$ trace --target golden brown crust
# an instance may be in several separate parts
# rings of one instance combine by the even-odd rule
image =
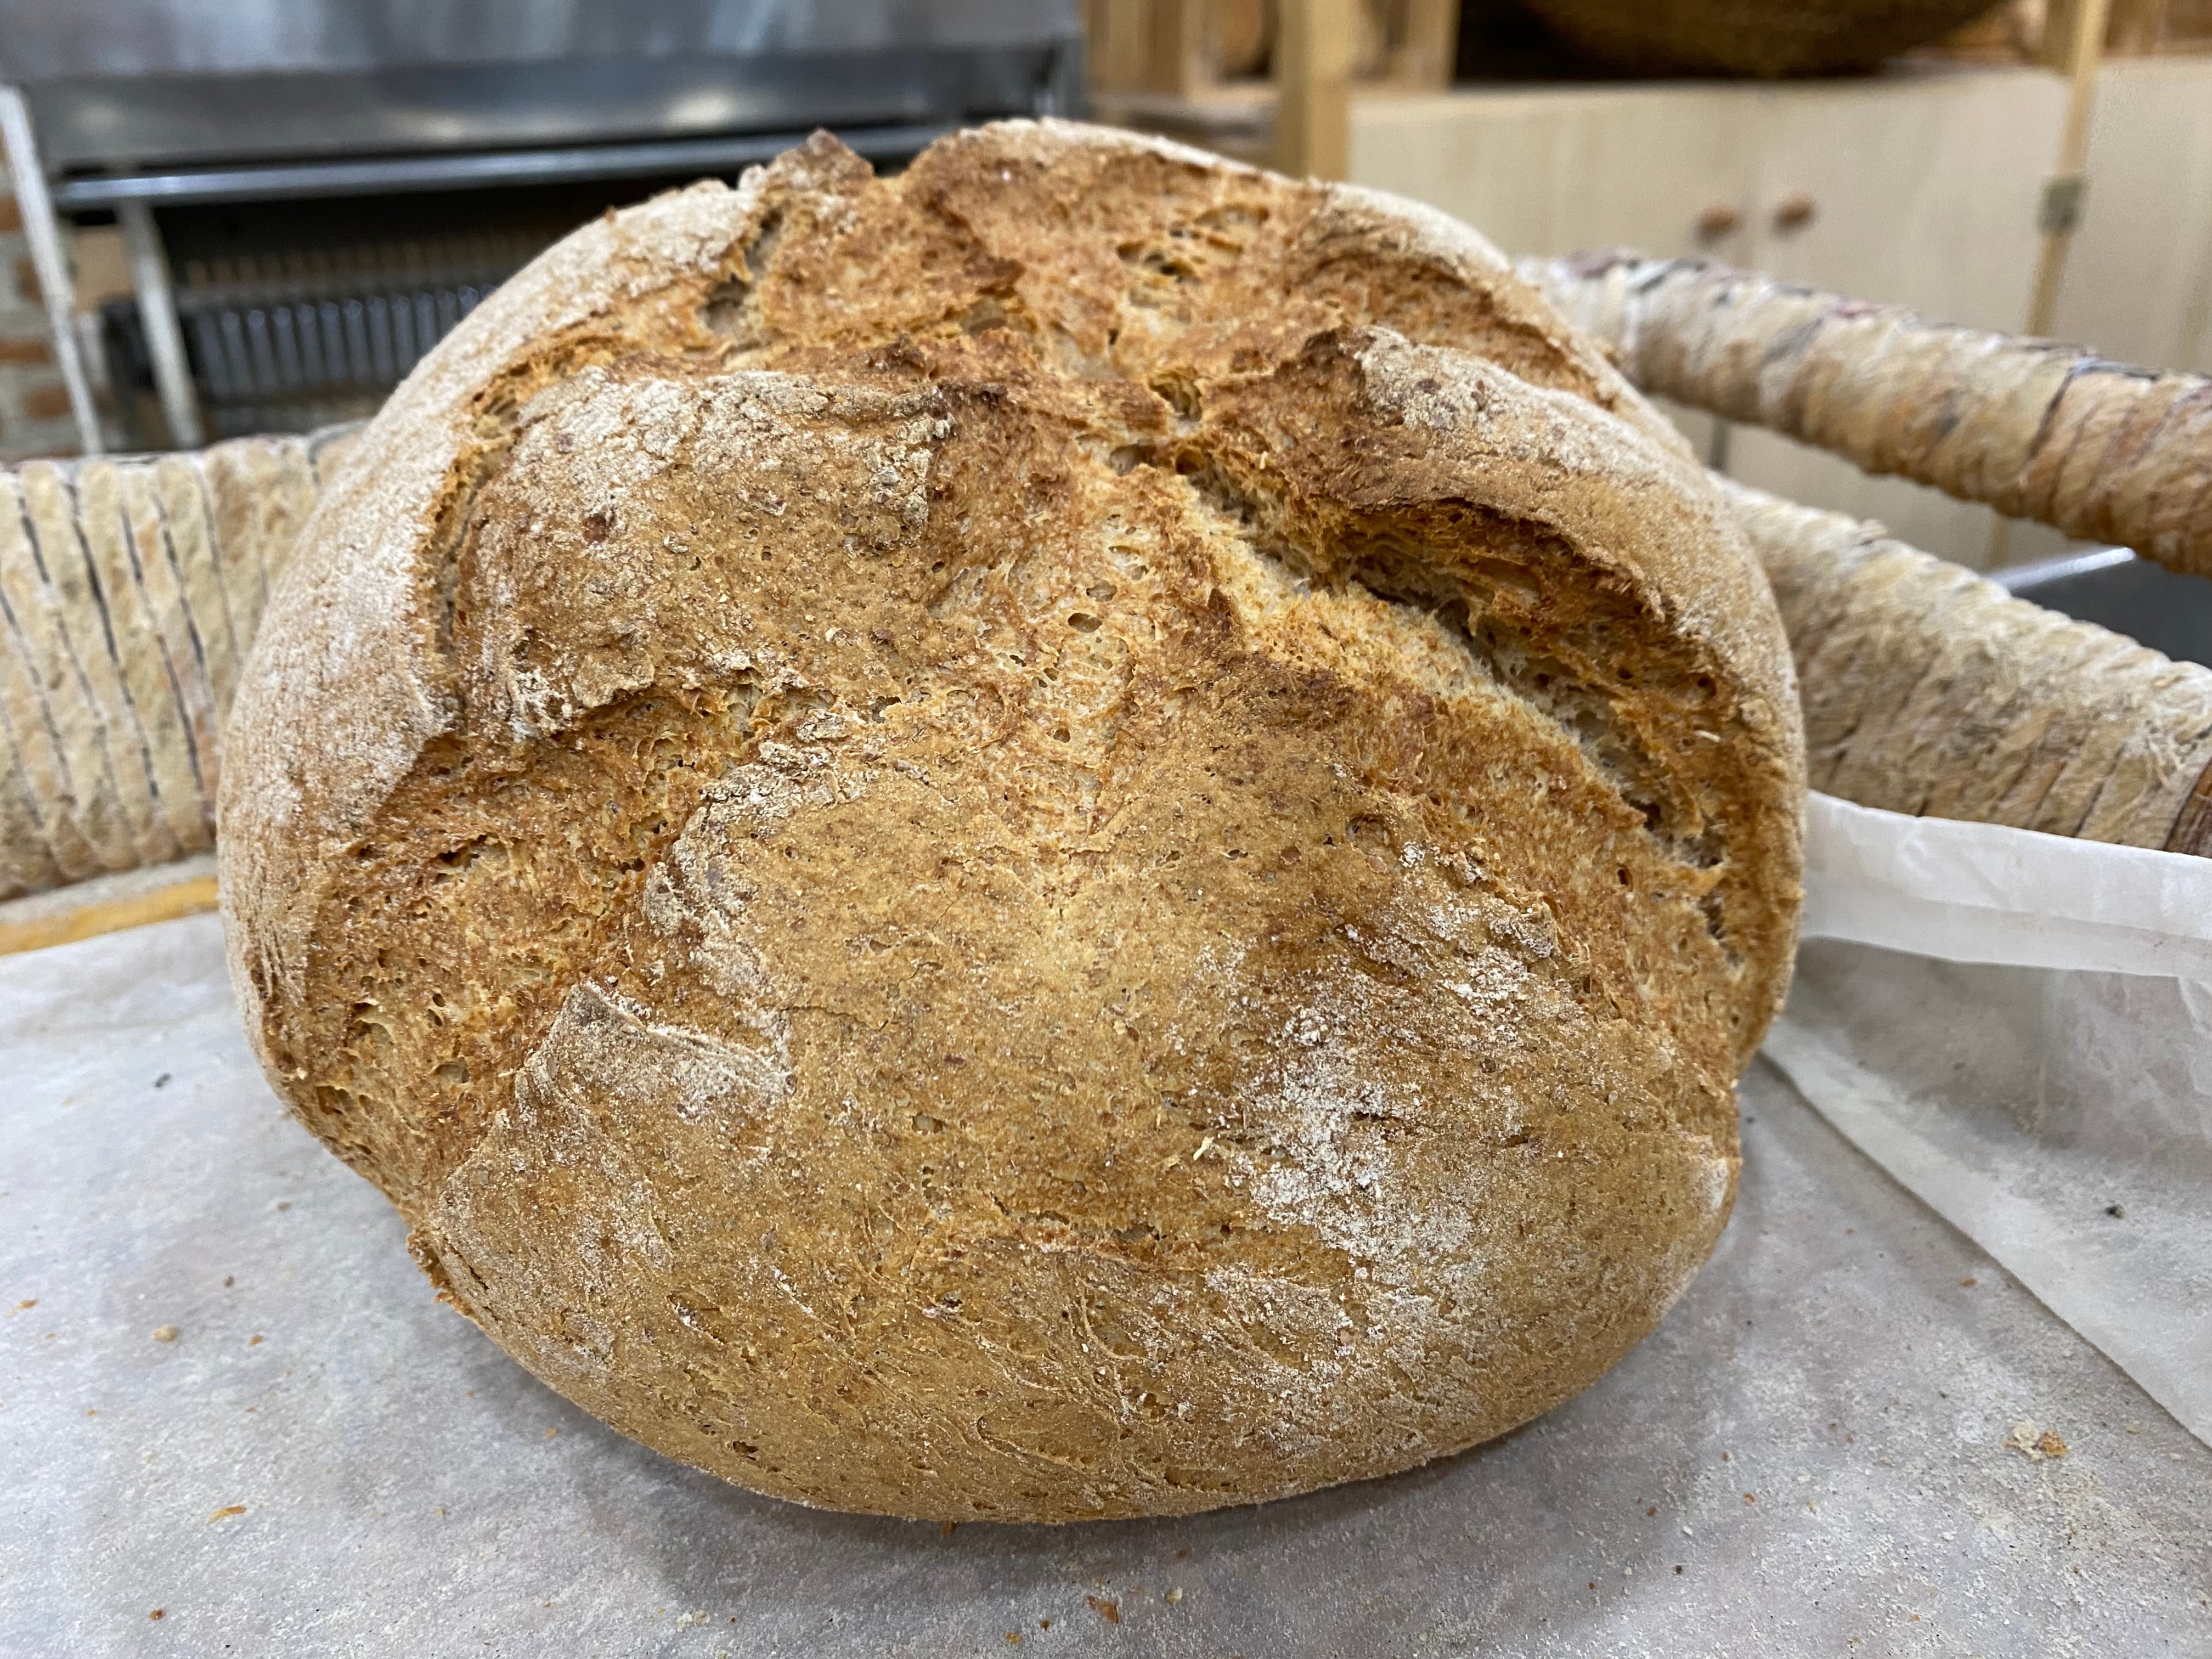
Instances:
[[[427,1270],[520,1360],[628,1433],[733,1480],[802,1501],[910,1515],[1054,1519],[1199,1510],[1400,1468],[1496,1434],[1576,1391],[1648,1330],[1712,1245],[1734,1182],[1733,1080],[1780,997],[1793,938],[1802,766],[1788,658],[1772,606],[1724,507],[1662,423],[1471,235],[1366,193],[1289,183],[1161,144],[1054,124],[1010,124],[945,141],[890,182],[819,138],[731,191],[703,185],[578,232],[441,346],[341,463],[257,643],[233,723],[220,836],[235,977],[270,1073],[304,1119],[403,1209]]]

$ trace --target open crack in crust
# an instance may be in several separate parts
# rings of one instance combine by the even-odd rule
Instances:
[[[1157,143],[1015,123],[945,142],[892,181],[819,138],[732,191],[702,185],[578,233],[438,351],[355,451],[276,602],[234,721],[222,834],[234,971],[270,1073],[306,1122],[392,1197],[439,1284],[524,1364],[627,1433],[745,1485],[807,1502],[908,1515],[1046,1519],[1194,1510],[1398,1469],[1499,1433],[1583,1387],[1650,1328],[1711,1248],[1735,1180],[1732,1082],[1780,997],[1794,927],[1802,760],[1781,630],[1727,515],[1665,427],[1468,233],[1365,192],[1288,183]]]

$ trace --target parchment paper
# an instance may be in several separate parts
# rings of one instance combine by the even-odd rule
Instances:
[[[1765,1063],[1743,1079],[1744,1177],[1718,1252],[1656,1332],[1589,1390],[1516,1433],[1404,1476],[1183,1519],[1059,1528],[915,1524],[808,1510],[746,1492],[658,1457],[551,1395],[432,1295],[389,1206],[283,1113],[244,1044],[213,917],[201,915],[0,962],[0,1655],[216,1659],[975,1659],[1085,1654],[1130,1659],[1399,1659],[1478,1652],[1488,1659],[1769,1659],[1799,1655],[2027,1659],[2212,1654],[2212,1454],[2001,1267],[1855,1150]],[[2063,1437],[2063,1457],[2021,1446],[2022,1422]]]
[[[1814,794],[1808,811],[1807,903],[1796,985],[1764,1051],[1837,1128],[2000,1261],[2059,1316],[2110,1356],[2200,1438],[2212,1443],[2212,861],[1982,824],[1903,817]]]

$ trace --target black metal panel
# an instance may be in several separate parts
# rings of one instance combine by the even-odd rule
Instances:
[[[76,213],[109,210],[134,200],[155,207],[319,199],[665,177],[683,178],[727,173],[767,161],[805,139],[805,132],[794,131],[656,143],[352,160],[83,177],[55,185],[52,198],[62,212]],[[845,129],[839,136],[859,154],[876,161],[908,159],[951,128],[948,125]]]
[[[135,174],[217,163],[267,163],[671,141],[826,125],[951,125],[1065,102],[1063,55],[1080,46],[1074,42],[980,50],[929,50],[406,66],[347,73],[164,76],[57,81],[27,88],[50,177],[120,168]]]
[[[176,289],[177,312],[202,415],[216,437],[314,428],[370,415],[421,357],[538,248],[512,237],[487,237],[440,246],[412,242],[352,246],[343,260],[306,258],[192,269]],[[111,374],[137,391],[150,392],[154,383],[138,310],[129,300],[104,306],[101,323]]]

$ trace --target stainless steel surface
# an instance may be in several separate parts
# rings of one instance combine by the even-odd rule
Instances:
[[[396,64],[518,62],[539,59],[1017,45],[1079,33],[1078,0],[474,0],[464,6],[437,0],[9,0],[0,41],[0,78],[43,82],[68,76],[363,70]]]
[[[1024,45],[970,49],[919,46],[860,52],[568,59],[466,64],[404,65],[349,72],[190,75],[57,81],[26,87],[52,177],[94,173],[155,173],[210,164],[342,160],[696,139],[793,129],[952,124],[1007,113],[1066,112],[1081,57],[1078,42],[1042,38]],[[64,196],[73,209],[106,204],[96,196]]]
[[[2212,580],[2172,572],[2123,548],[2094,549],[1991,574],[2014,594],[2129,635],[2173,659],[2212,665]]]
[[[118,212],[136,297],[170,444],[176,448],[197,447],[204,441],[196,395],[180,329],[165,252],[151,211],[141,202],[122,204]]]
[[[749,1495],[660,1460],[565,1406],[431,1298],[386,1206],[280,1113],[246,1054],[221,969],[216,920],[203,917],[0,963],[0,1652],[152,1655],[961,1656],[1041,1651],[1170,1656],[2072,1656],[2212,1653],[2212,1455],[1969,1244],[1850,1148],[1763,1066],[1746,1081],[1746,1167],[1736,1214],[1715,1259],[1656,1335],[1582,1398],[1499,1443],[1401,1478],[1189,1520],[1055,1528],[921,1526],[810,1511]],[[2028,1420],[2064,1439],[2065,1456],[2036,1461],[2006,1443]]]
[[[117,208],[128,202],[158,206],[318,198],[338,196],[434,191],[599,179],[731,173],[772,158],[809,136],[804,130],[778,133],[449,155],[400,157],[88,177],[63,181],[52,191],[57,204],[70,212]],[[951,129],[940,125],[843,129],[839,135],[853,149],[872,159],[905,160]]]
[[[20,214],[47,317],[56,363],[64,379],[78,434],[80,453],[96,456],[103,448],[100,422],[73,322],[75,299],[69,263],[62,246],[58,222],[47,191],[42,159],[28,110],[18,89],[0,85],[0,148],[4,148],[11,189]]]

